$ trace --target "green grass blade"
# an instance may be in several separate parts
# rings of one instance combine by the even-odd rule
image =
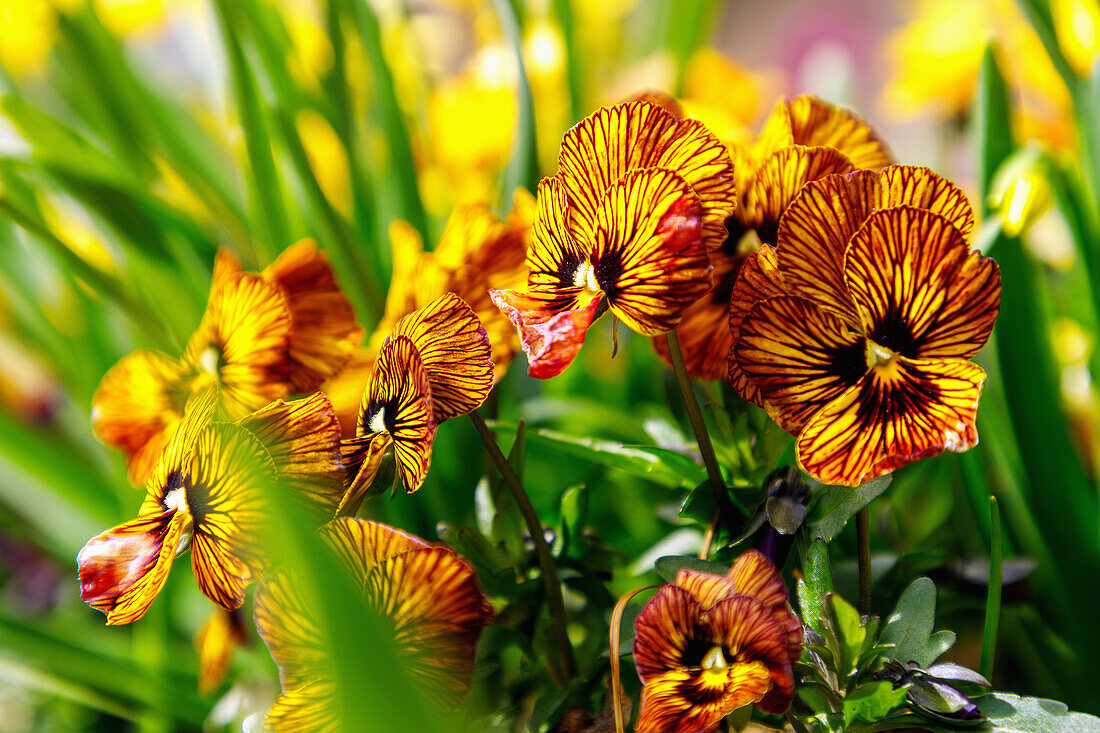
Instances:
[[[512,5],[506,0],[494,0],[494,5],[506,38],[514,53],[517,71],[517,100],[518,108],[517,123],[510,160],[503,174],[501,197],[502,202],[510,202],[513,190],[521,186],[531,191],[536,191],[539,176],[534,108],[534,104],[523,58],[523,41],[518,19]]]
[[[1003,570],[1002,544],[1000,514],[996,496],[989,496],[990,518],[990,563],[983,635],[979,671],[987,680],[992,678],[1000,614]]]

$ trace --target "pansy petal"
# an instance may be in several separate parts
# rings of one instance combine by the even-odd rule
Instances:
[[[701,239],[701,210],[698,198],[679,174],[663,169],[646,169],[631,172],[609,189],[598,210],[596,242],[591,261],[595,281],[606,295],[610,308],[628,327],[645,336],[655,336],[671,330],[681,319],[685,310],[711,288],[711,267]]]
[[[714,288],[685,310],[682,320],[676,329],[685,365],[690,376],[701,379],[726,379],[729,371],[728,358],[732,340],[728,319],[732,291],[739,271],[744,260],[744,256],[733,256],[718,250],[710,255]],[[665,363],[671,365],[666,338],[658,335],[653,341],[655,348]]]
[[[558,375],[573,362],[583,343],[589,328],[603,299],[595,296],[582,306],[562,309],[560,297],[535,291],[523,292],[512,290],[491,290],[490,294],[495,304],[518,329],[521,345],[529,361],[528,374],[534,378],[545,379]],[[573,288],[568,300],[575,301],[582,292],[580,288]]]
[[[407,551],[380,562],[366,579],[366,594],[369,602],[393,625],[397,650],[411,674],[432,692],[432,697],[448,710],[456,707],[468,692],[480,631],[494,618],[492,608],[478,586],[473,569],[452,551],[442,546]]]
[[[280,286],[258,275],[239,272],[214,279],[206,311],[198,329],[189,340],[184,359],[188,364],[214,375],[220,384],[219,408],[230,419],[237,419],[288,393],[290,370],[288,351],[291,337],[292,319],[288,301]]]
[[[675,585],[689,592],[698,602],[704,610],[714,606],[717,602],[726,598],[737,592],[735,586],[728,577],[705,572],[683,568],[678,571],[674,581]]]
[[[267,451],[276,470],[276,478],[282,488],[286,489],[311,513],[332,516],[343,492],[344,475],[340,447],[340,427],[332,406],[324,394],[317,392],[307,398],[287,403],[279,400],[236,422],[237,426],[247,430],[254,435]]]
[[[184,470],[186,500],[194,522],[194,537],[192,541],[192,567],[200,589],[211,601],[228,610],[239,608],[244,599],[244,589],[262,572],[263,564],[258,542],[266,523],[267,502],[264,497],[276,481],[275,467],[266,449],[251,432],[233,424],[215,423],[201,434],[190,463]]]
[[[360,413],[361,436],[383,431],[388,432],[393,439],[396,459],[407,491],[411,493],[419,489],[429,469],[436,424],[432,414],[430,382],[422,360],[413,342],[406,336],[398,335],[387,340],[381,351],[373,378]]]
[[[321,632],[309,611],[313,606],[300,591],[301,585],[293,575],[283,569],[269,575],[259,584],[255,592],[253,614],[256,627],[278,669],[282,690],[288,691],[304,686],[316,677],[318,669],[323,669],[326,657]]]
[[[788,709],[793,699],[795,686],[791,663],[788,653],[787,629],[776,620],[770,609],[756,599],[749,596],[735,596],[718,603],[710,612],[711,627],[722,636],[721,643],[740,661],[759,661],[766,667],[771,681],[771,688],[763,699],[757,702],[759,708],[765,712],[781,714]]]
[[[156,516],[144,517],[124,523],[88,541],[77,555],[82,600],[106,614],[108,625],[132,623],[143,615],[164,585],[180,544],[189,526],[187,519],[182,513],[170,511]]]
[[[635,620],[634,660],[640,677],[644,682],[665,672],[684,668],[684,654],[690,642],[695,638],[697,621],[703,609],[702,604],[687,590],[676,585],[664,585],[645,606]]]
[[[310,238],[295,244],[282,253],[263,273],[264,277],[277,283],[286,295],[291,315],[292,326],[289,344],[289,388],[291,393],[302,394],[315,390],[327,379],[339,372],[362,341],[364,331],[356,322],[352,305],[340,288],[326,256]]]
[[[769,608],[773,608],[787,603],[789,596],[788,590],[774,562],[766,555],[758,550],[750,549],[739,556],[730,569],[728,575],[738,594],[752,596]]]
[[[789,107],[793,139],[798,145],[829,147],[836,149],[847,157],[856,169],[878,170],[892,163],[892,157],[885,144],[866,121],[851,111],[828,103],[812,95],[803,95],[790,102]]]
[[[830,174],[847,173],[853,170],[852,163],[841,153],[833,148],[811,147],[794,145],[782,149],[768,157],[754,174],[745,191],[739,193],[742,203],[737,215],[747,228],[755,229],[761,241],[767,244],[775,244],[777,240],[777,229],[781,217],[806,184]]]
[[[186,365],[161,353],[152,351],[137,351],[123,358],[105,374],[92,398],[91,422],[94,433],[105,444],[122,452],[126,458],[129,479],[138,486],[145,483],[183,413],[184,404],[189,394],[189,378],[193,372]]]
[[[972,208],[965,194],[958,186],[926,167],[901,165],[884,168],[880,177],[881,188],[875,208],[879,210],[904,206],[926,210],[944,217],[965,236],[970,236],[974,226],[974,216]]]
[[[336,714],[335,691],[331,682],[325,681],[318,681],[295,688],[276,699],[264,719],[265,729],[270,729],[274,733],[337,733],[340,729],[339,720]]]
[[[784,281],[793,293],[815,302],[854,325],[859,325],[859,316],[844,279],[845,253],[851,238],[873,211],[881,189],[879,178],[874,172],[860,170],[843,175],[830,175],[807,184],[788,208],[780,221],[777,236],[777,250]]]
[[[835,316],[807,300],[791,296],[778,296],[757,303],[740,325],[739,337],[734,346],[734,358],[743,374],[755,385],[770,416],[784,429],[794,434],[819,410],[857,382],[867,370],[865,340],[858,332],[854,332]]]
[[[572,214],[564,185],[559,177],[543,178],[539,183],[536,207],[536,217],[533,224],[531,245],[527,253],[526,265],[529,271],[528,284],[534,288],[550,291],[576,286],[575,277],[578,268],[585,258],[583,253],[590,248],[595,225],[573,231]]]
[[[865,332],[876,343],[906,357],[971,357],[979,351],[990,334],[999,309],[1000,291],[999,270],[993,261],[971,252],[964,235],[943,216],[905,206],[874,213],[852,239],[848,254],[845,273],[850,291],[861,309]]]
[[[910,359],[895,357],[888,366],[875,368],[862,380],[816,414],[804,427],[796,444],[796,453],[800,467],[824,483],[856,486],[911,462],[949,450],[959,452],[967,450],[978,442],[975,424],[976,411],[986,373],[980,367],[962,359]]]
[[[407,336],[416,347],[430,382],[432,414],[436,422],[468,413],[476,409],[485,401],[493,387],[494,373],[489,339],[477,316],[467,303],[453,293],[446,293],[432,302],[400,320],[393,330],[393,334]]]
[[[168,491],[180,486],[179,480],[181,472],[191,457],[200,437],[214,418],[219,391],[215,384],[209,382],[189,397],[184,408],[183,415],[161,453],[147,483],[148,490],[142,509],[142,516],[158,514],[165,508],[162,502]]]
[[[350,517],[340,517],[328,523],[320,530],[320,534],[326,543],[356,578],[364,579],[383,562],[409,551],[430,548],[429,544],[418,537],[382,523]]]
[[[386,432],[368,434],[364,437],[351,438],[341,441],[341,451],[344,470],[344,489],[334,515],[354,515],[377,477],[386,451],[392,444],[392,437]]]
[[[716,729],[727,715],[739,708],[761,700],[771,685],[768,669],[760,662],[734,663],[719,671],[698,671],[678,670],[662,673],[645,684],[642,692],[641,711],[635,730],[639,733],[708,733]]]
[[[616,182],[632,171],[652,167],[670,169],[681,175],[701,200],[705,249],[717,249],[725,239],[724,221],[734,211],[734,193],[733,164],[725,147],[696,120],[678,120],[658,105],[643,100],[602,108],[573,127],[565,135],[559,156],[559,169],[574,207],[573,212],[578,227],[589,232],[596,231],[600,201],[605,192]]]
[[[241,619],[236,611],[228,611],[216,606],[196,633],[195,645],[199,663],[199,675],[198,686],[200,694],[209,695],[216,691],[224,681],[232,660],[233,654],[246,638]]]
[[[730,301],[728,320],[731,346],[728,356],[729,378],[734,387],[745,400],[762,407],[763,403],[759,390],[738,365],[733,348],[740,337],[741,324],[757,302],[773,297],[786,295],[787,291],[781,274],[778,268],[778,260],[775,248],[764,244],[756,251],[748,255],[735,281]]]

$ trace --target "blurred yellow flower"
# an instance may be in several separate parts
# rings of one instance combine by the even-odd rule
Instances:
[[[56,12],[51,3],[41,0],[3,0],[0,4],[0,24],[5,30],[4,42],[0,44],[0,62],[9,74],[19,77],[39,71],[43,65],[53,41],[56,30]]]
[[[323,116],[312,110],[303,110],[297,114],[296,123],[299,135],[305,148],[311,170],[328,201],[343,215],[350,216],[351,210],[351,186],[347,155],[344,145],[335,131]]]
[[[1076,73],[1080,76],[1086,76],[1091,70],[1100,50],[1100,4],[1094,0],[1051,0],[1051,13],[1059,46]]]

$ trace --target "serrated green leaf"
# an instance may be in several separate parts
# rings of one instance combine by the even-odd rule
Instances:
[[[927,668],[955,642],[955,634],[950,631],[942,631],[932,634],[935,621],[936,591],[934,583],[926,576],[914,581],[906,588],[893,612],[886,620],[880,639],[880,643],[892,643],[896,647],[886,655],[903,663],[915,660],[922,667]]]
[[[866,636],[866,628],[862,625],[859,613],[852,605],[835,593],[828,593],[824,596],[822,620],[826,639],[832,642],[836,670],[842,680],[858,670],[857,664]]]
[[[812,541],[803,566],[805,580],[799,580],[796,589],[803,621],[816,631],[821,631],[821,606],[824,596],[834,589],[827,544],[824,540],[817,538]]]
[[[842,704],[845,727],[855,722],[873,723],[879,721],[904,702],[906,695],[906,689],[894,689],[892,683],[885,680],[862,685],[846,696]]]
[[[1018,696],[1010,693],[997,692],[974,699],[975,703],[988,720],[988,726],[982,729],[1002,733],[1100,733],[1100,718],[1080,713],[1070,712],[1065,704],[1051,700]]]

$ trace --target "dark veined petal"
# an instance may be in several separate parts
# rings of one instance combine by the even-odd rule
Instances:
[[[200,694],[207,695],[211,694],[219,688],[224,680],[229,669],[233,654],[246,638],[241,619],[237,612],[215,607],[197,632],[194,641],[199,662],[199,680],[198,685]]]
[[[339,503],[343,493],[344,473],[341,455],[340,427],[335,413],[327,397],[318,391],[307,398],[287,403],[279,400],[238,421],[236,425],[251,432],[266,450],[274,467],[279,485],[301,502],[301,506],[311,513],[331,517]]]
[[[260,276],[237,271],[229,272],[221,265],[227,258],[219,257],[206,311],[198,329],[189,340],[184,359],[189,365],[214,375],[220,384],[219,408],[230,419],[237,419],[287,395],[290,375],[289,349],[292,327],[292,317],[288,299],[279,285]]]
[[[739,337],[734,346],[734,357],[742,373],[759,391],[764,407],[780,427],[794,434],[818,411],[856,383],[867,371],[865,338],[845,325],[840,319],[809,301],[794,296],[777,296],[757,303],[740,324]]]
[[[943,216],[905,206],[874,213],[854,236],[848,252],[845,273],[849,288],[860,308],[867,337],[894,352],[910,358],[951,357],[968,358],[976,354],[988,339],[999,311],[1000,289],[999,270],[993,261],[969,250],[965,236]]]
[[[159,515],[143,517],[124,523],[93,538],[86,543],[77,556],[82,600],[106,614],[108,625],[132,623],[143,615],[164,585],[180,544],[191,524],[182,512],[169,511]]]
[[[381,563],[412,550],[425,549],[432,546],[420,538],[385,524],[351,517],[340,517],[328,523],[319,532],[327,544],[357,579],[363,582]]]
[[[340,729],[336,712],[335,691],[331,682],[320,680],[294,689],[278,698],[269,710],[265,719],[265,727],[276,733],[337,733]]]
[[[436,423],[470,412],[480,407],[491,391],[494,383],[494,365],[490,359],[491,351],[488,337],[477,316],[467,303],[453,293],[447,293],[397,322],[393,332],[395,336],[403,335],[410,339],[418,352],[430,383],[432,415]]]
[[[107,445],[121,451],[126,458],[129,480],[138,485],[145,484],[182,415],[185,402],[190,392],[189,384],[193,371],[181,362],[155,351],[137,351],[123,358],[105,374],[92,398],[91,423],[96,436]]]
[[[777,239],[779,263],[785,282],[792,292],[814,302],[855,326],[859,325],[859,316],[844,278],[844,260],[849,241],[873,210],[881,189],[879,176],[871,171],[860,170],[843,175],[831,175],[807,184],[787,209],[779,224]]]
[[[715,671],[677,670],[661,673],[645,684],[642,691],[641,711],[635,730],[639,733],[708,733],[716,729],[725,717],[737,709],[761,700],[772,684],[765,664],[757,661],[743,663],[735,662]]]
[[[183,492],[194,523],[194,537],[192,541],[192,567],[200,590],[213,602],[227,610],[239,609],[244,599],[244,590],[263,571],[264,561],[260,544],[267,520],[268,503],[264,496],[274,486],[277,474],[270,456],[262,444],[251,432],[233,424],[215,423],[201,434],[189,464],[183,469]],[[165,501],[172,503],[171,495]]]
[[[944,216],[965,236],[970,236],[974,226],[974,217],[972,209],[966,196],[958,186],[926,167],[902,165],[885,167],[880,176],[881,191],[875,208],[880,210],[902,206],[909,206]]]
[[[703,606],[690,591],[675,585],[665,584],[645,606],[635,620],[634,660],[642,683],[667,672],[685,669],[684,654],[690,642],[705,631],[697,631],[698,620],[703,611]]]
[[[849,159],[855,168],[877,170],[892,163],[892,157],[887,147],[868,123],[852,111],[830,104],[812,95],[802,95],[789,103],[789,111],[794,144],[835,148]]]
[[[675,585],[689,592],[698,602],[704,611],[720,601],[736,593],[736,589],[729,577],[684,568],[678,571],[674,581]]]
[[[145,517],[160,514],[165,508],[163,501],[168,492],[181,486],[182,471],[189,460],[201,435],[211,423],[215,414],[219,390],[212,381],[206,381],[205,385],[187,399],[183,415],[167,444],[160,455],[147,483],[148,491],[140,513]]]
[[[282,691],[287,692],[303,687],[316,680],[324,667],[325,653],[321,632],[310,612],[312,605],[300,591],[301,584],[289,571],[279,570],[267,576],[257,587],[254,598],[253,616],[259,636],[264,642],[278,669]]]
[[[445,709],[452,709],[460,703],[469,689],[477,642],[483,627],[493,620],[492,607],[479,588],[472,568],[447,547],[432,547],[411,550],[380,561],[366,578],[366,597],[379,613],[393,625],[396,648],[411,673]]]
[[[744,256],[731,256],[721,250],[710,254],[714,288],[684,311],[683,318],[676,330],[686,367],[690,377],[702,379],[726,379],[729,371],[728,359],[732,341],[728,318],[733,287],[744,260]],[[666,338],[659,336],[652,341],[658,353],[665,362],[670,365]]]
[[[378,432],[388,432],[393,439],[397,463],[407,491],[411,493],[419,489],[423,482],[430,466],[432,445],[436,429],[431,406],[432,397],[429,378],[421,358],[413,342],[407,336],[399,335],[387,340],[379,356],[375,371],[361,407],[357,430],[360,438]]]
[[[806,425],[795,443],[799,467],[824,483],[856,486],[911,462],[949,450],[959,452],[967,450],[978,442],[974,419],[986,373],[979,367],[962,359],[910,359],[895,357],[888,365],[875,368],[862,380],[820,411]]]
[[[761,241],[767,244],[775,244],[777,240],[777,228],[781,217],[806,184],[830,174],[847,173],[853,170],[852,163],[841,153],[833,148],[811,147],[793,145],[775,152],[764,161],[748,183],[746,190],[740,193],[741,205],[737,215],[743,225],[756,231]]]
[[[529,271],[528,282],[531,287],[548,292],[575,287],[576,272],[581,263],[587,260],[594,235],[594,228],[573,229],[572,213],[562,179],[556,176],[542,179],[539,183],[536,204],[536,216],[533,224],[531,245],[527,253],[526,264]]]
[[[572,204],[576,227],[586,232],[595,232],[600,202],[608,188],[632,171],[653,167],[673,170],[682,177],[698,196],[702,209],[704,250],[719,248],[726,237],[724,222],[733,212],[735,201],[733,164],[726,148],[697,120],[678,120],[658,105],[643,100],[602,108],[571,128],[564,137],[559,156],[560,174]]]
[[[392,438],[387,432],[369,434],[363,437],[346,439],[341,442],[342,459],[345,471],[344,488],[334,515],[354,515],[378,474],[386,451],[392,444]]]
[[[521,345],[529,361],[528,375],[542,380],[558,375],[573,362],[583,343],[589,328],[603,299],[592,296],[584,306],[562,309],[560,296],[536,291],[524,292],[513,290],[491,290],[490,295],[497,306],[518,329]],[[582,294],[582,288],[572,288],[566,299],[573,302]]]
[[[327,379],[339,372],[362,341],[364,331],[356,322],[352,305],[340,288],[328,259],[313,240],[307,239],[296,243],[279,255],[263,273],[264,277],[277,283],[286,295],[292,322],[289,345],[289,388],[291,393],[302,394],[315,390]]]
[[[758,707],[765,712],[781,715],[788,709],[793,699],[795,686],[791,663],[788,653],[788,638],[787,629],[777,621],[770,609],[755,598],[748,596],[735,596],[718,603],[709,613],[711,627],[727,650],[740,662],[759,661],[766,667],[770,677],[771,685],[764,697],[757,702]]]
[[[701,208],[697,197],[679,174],[663,169],[634,170],[610,187],[598,208],[596,240],[591,262],[595,282],[606,296],[610,309],[629,327],[645,336],[654,336],[672,330],[681,319],[685,310],[711,288],[711,268],[701,237]]]
[[[786,295],[787,291],[778,267],[778,261],[775,248],[764,244],[759,249],[747,256],[735,282],[730,301],[728,321],[732,346],[728,355],[729,378],[734,387],[745,400],[762,407],[763,403],[759,390],[738,365],[734,349],[739,338],[741,323],[758,301],[773,297]]]
[[[787,603],[789,596],[788,590],[781,577],[778,569],[772,560],[758,550],[750,549],[739,556],[730,569],[728,576],[739,594],[753,597],[770,609]]]

